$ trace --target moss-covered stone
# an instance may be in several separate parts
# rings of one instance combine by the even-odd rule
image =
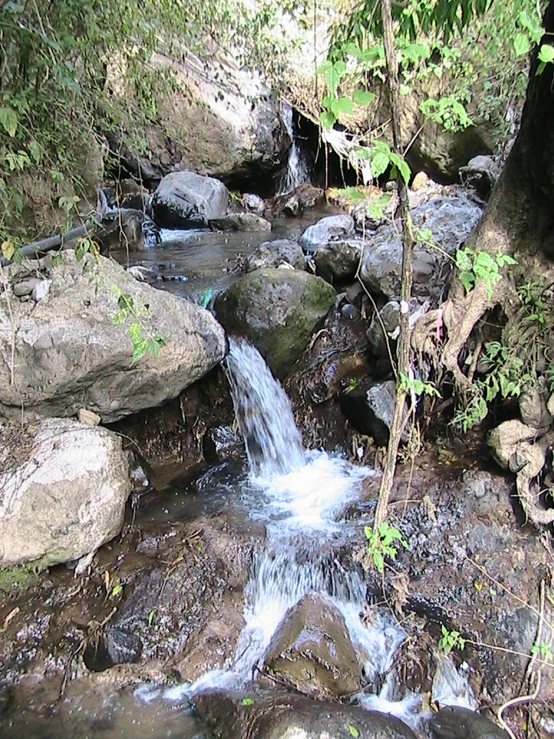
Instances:
[[[228,333],[244,336],[259,350],[276,376],[281,378],[285,376],[307,347],[314,330],[327,314],[336,297],[335,290],[324,280],[304,272],[274,268],[255,270],[241,278],[227,291],[217,299],[215,306],[217,317]]]

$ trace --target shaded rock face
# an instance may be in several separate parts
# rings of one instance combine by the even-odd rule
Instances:
[[[391,380],[379,383],[372,383],[367,390],[357,389],[343,395],[340,402],[342,411],[354,428],[363,434],[372,437],[379,447],[384,447],[388,444],[390,428],[392,424],[396,394],[395,382]],[[407,441],[405,432],[401,440]]]
[[[329,598],[320,593],[310,593],[288,611],[273,637],[264,657],[264,671],[281,683],[313,698],[332,698],[354,693],[361,688],[361,667],[355,650],[348,636],[348,630],[343,616]]]
[[[279,239],[279,240],[264,242],[248,257],[246,266],[247,272],[251,272],[257,269],[271,267],[279,267],[283,265],[291,265],[294,269],[305,270],[306,260],[303,250],[297,242],[286,239]]]
[[[332,241],[342,239],[354,233],[354,221],[352,217],[348,215],[325,216],[315,224],[307,228],[300,238],[300,245],[308,252],[314,252],[321,247],[328,244]]]
[[[264,195],[272,195],[286,161],[291,142],[280,116],[279,103],[256,73],[241,67],[237,59],[212,45],[210,59],[206,63],[184,46],[177,50],[178,59],[155,53],[149,62],[162,73],[169,69],[174,82],[170,88],[158,94],[157,104],[158,114],[155,124],[149,125],[141,132],[151,153],[148,159],[111,135],[111,147],[126,169],[150,185],[156,185],[163,174],[172,169],[191,170],[223,180],[230,188],[243,190],[253,186]],[[122,83],[115,64],[108,74],[108,84],[121,95],[133,94],[128,89],[120,90]]]
[[[433,736],[437,739],[509,739],[509,734],[486,717],[467,709],[459,707],[446,707],[433,714],[430,724]]]
[[[452,198],[435,198],[412,210],[414,233],[421,229],[430,229],[433,240],[452,257],[479,220],[482,211],[480,206],[465,196],[460,194]],[[399,237],[400,229],[399,223],[381,227],[367,240],[362,259],[360,274],[362,280],[369,290],[383,295],[390,300],[399,299],[401,286],[402,245]],[[415,246],[413,265],[413,296],[437,298],[445,284],[448,267],[448,259],[437,250],[425,245]]]
[[[297,216],[303,213],[304,210],[313,208],[317,205],[323,203],[325,199],[325,191],[308,183],[303,183],[293,191],[276,197],[273,202],[271,207],[274,215],[284,214],[290,216]]]
[[[80,558],[94,551],[121,532],[126,501],[131,490],[127,457],[123,451],[121,437],[101,427],[91,428],[71,419],[46,419],[22,438],[16,431],[4,434],[1,465],[5,472],[0,477],[0,567],[39,561],[43,567]],[[28,457],[17,461],[20,455]]]
[[[212,218],[209,222],[210,229],[221,231],[236,231],[249,232],[270,231],[272,227],[270,222],[264,218],[254,213],[234,213],[216,218]]]
[[[400,720],[390,715],[369,711],[356,706],[346,706],[323,701],[315,701],[303,696],[278,694],[270,696],[245,694],[237,691],[211,690],[194,696],[194,705],[201,718],[206,721],[216,736],[222,739],[280,739],[298,737],[304,739],[321,739],[326,736],[335,739],[351,739],[355,732],[361,737],[370,737],[374,739],[416,739],[414,732]],[[243,699],[248,698],[245,705]]]
[[[316,266],[317,274],[324,278],[330,283],[341,282],[354,278],[356,273],[362,252],[363,246],[361,241],[350,240],[352,241],[341,241],[331,242],[318,248],[313,258]]]
[[[229,201],[229,193],[224,184],[218,180],[187,171],[178,171],[165,176],[158,186],[151,201],[155,220],[160,227],[169,228],[195,228],[207,226],[210,220],[225,216]]]
[[[229,333],[244,336],[260,351],[274,374],[278,377],[283,377],[297,360],[308,345],[312,332],[329,311],[336,297],[334,289],[320,278],[295,270],[269,268],[254,271],[241,278],[228,290],[217,298],[214,309],[218,318]]]
[[[0,306],[0,412],[4,416],[21,418],[22,406],[27,417],[72,416],[83,406],[100,415],[104,423],[112,422],[142,409],[158,405],[173,397],[205,374],[226,355],[225,332],[211,315],[200,307],[138,282],[115,263],[101,257],[98,261],[89,256],[82,262],[77,261],[73,251],[62,252],[63,264],[53,267],[49,256],[36,265],[51,281],[49,292],[37,305],[12,301],[12,317],[3,302]],[[145,312],[141,319],[145,332],[161,334],[167,343],[155,359],[148,353],[137,362],[133,362],[133,347],[127,326],[135,320],[129,315],[126,323],[114,326],[113,319],[119,309],[117,300],[110,291],[113,285],[131,296],[137,309]],[[12,349],[11,338],[13,330],[15,334],[14,353],[14,383],[11,382]]]

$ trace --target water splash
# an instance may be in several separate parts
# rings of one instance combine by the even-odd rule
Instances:
[[[299,147],[297,146],[293,122],[293,110],[290,105],[284,104],[282,108],[282,120],[286,130],[292,142],[288,157],[287,170],[279,188],[279,194],[287,194],[302,184],[309,181],[309,173],[307,164],[301,154]]]
[[[225,371],[230,384],[234,408],[240,431],[244,439],[251,472],[261,480],[269,480],[276,474],[286,474],[304,464],[305,460],[300,433],[296,427],[289,399],[280,385],[273,377],[264,360],[256,349],[243,339],[230,337],[230,351],[225,363]]]

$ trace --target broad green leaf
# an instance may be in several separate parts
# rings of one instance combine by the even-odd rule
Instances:
[[[388,155],[382,152],[378,151],[372,156],[371,163],[372,174],[374,178],[376,178],[385,173],[390,163],[390,159]]]
[[[357,739],[358,736],[359,738],[359,732],[357,728],[354,725],[350,724],[349,723],[348,729],[349,727],[349,732],[353,738]]]
[[[352,98],[353,102],[358,105],[365,106],[369,105],[376,97],[374,93],[368,91],[362,90],[357,90],[353,93]]]
[[[148,350],[148,344],[147,340],[143,339],[138,342],[133,344],[134,346],[132,358],[132,362],[135,363],[139,361],[146,353]]]
[[[471,291],[475,283],[475,278],[472,272],[465,271],[461,271],[459,274],[460,281],[468,293]]]
[[[254,702],[252,698],[248,697],[246,697],[242,699],[242,705],[248,706],[253,705]]]
[[[142,330],[140,324],[136,322],[134,322],[129,325],[128,332],[134,344],[142,339]]]
[[[538,59],[541,63],[546,64],[550,63],[554,61],[554,47],[548,44],[542,44],[539,51],[538,55]]]
[[[15,243],[10,239],[6,239],[8,240],[3,241],[1,245],[1,250],[2,254],[6,259],[11,260],[15,252]]]
[[[344,113],[350,115],[353,113],[353,104],[351,99],[343,97],[341,97],[332,102],[331,109],[335,116],[338,116],[340,113]]]
[[[522,56],[528,53],[530,49],[530,45],[528,35],[523,33],[518,33],[515,37],[513,42],[514,50],[517,56]]]
[[[13,109],[6,107],[0,107],[0,123],[3,127],[10,137],[14,138],[17,128],[18,122],[18,118],[17,114]]]

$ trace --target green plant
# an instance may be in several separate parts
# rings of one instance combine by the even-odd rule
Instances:
[[[465,640],[458,631],[448,629],[443,625],[441,625],[441,636],[438,642],[438,646],[445,654],[449,654],[454,649],[463,650],[465,646]]]
[[[542,640],[539,644],[535,643],[530,650],[532,655],[538,655],[542,660],[546,662],[550,662],[554,661],[554,656],[551,643]]]
[[[137,306],[133,297],[128,293],[123,293],[117,285],[112,285],[110,291],[117,300],[118,311],[112,318],[114,325],[119,325],[125,322],[130,315],[133,319],[128,328],[129,335],[133,344],[133,350],[132,359],[133,363],[138,362],[148,351],[155,360],[161,348],[166,345],[166,341],[162,334],[158,332],[153,333],[146,328],[142,319],[148,314],[149,305]]]
[[[368,542],[368,547],[367,552],[373,564],[380,573],[384,572],[385,558],[395,559],[398,551],[395,545],[396,541],[404,547],[408,546],[399,529],[395,527],[391,527],[385,520],[376,532],[369,526],[364,526],[364,532]]]
[[[399,390],[409,393],[413,393],[418,397],[422,395],[425,395],[433,397],[440,397],[440,393],[434,384],[430,382],[425,382],[418,378],[412,378],[400,373],[400,379]]]
[[[472,290],[478,280],[484,281],[489,299],[492,298],[493,288],[495,284],[501,280],[500,269],[507,265],[515,265],[518,263],[511,256],[500,253],[493,257],[486,252],[476,252],[468,248],[458,249],[456,256],[456,265],[459,271],[458,277],[468,293]]]

